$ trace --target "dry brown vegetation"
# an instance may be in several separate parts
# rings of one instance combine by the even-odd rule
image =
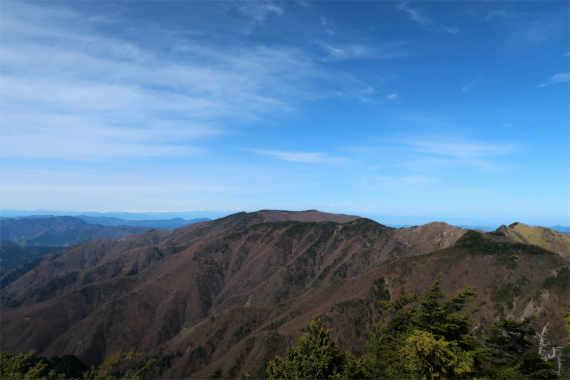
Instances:
[[[88,242],[47,258],[2,278],[2,349],[15,353],[37,349],[42,356],[75,354],[88,364],[97,363],[113,352],[135,348],[163,360],[156,376],[175,378],[204,378],[219,366],[224,367],[224,377],[236,377],[245,372],[264,378],[266,362],[276,354],[283,355],[313,318],[320,316],[326,326],[334,327],[332,338],[343,347],[361,352],[367,339],[367,328],[378,316],[377,301],[425,289],[443,272],[442,288],[448,294],[469,285],[477,286],[481,310],[473,315],[472,322],[482,329],[501,316],[516,318],[536,314],[539,323],[550,320],[552,342],[564,341],[562,317],[568,306],[568,289],[555,276],[569,264],[560,255],[521,243],[508,236],[494,236],[438,223],[409,228],[393,229],[367,219],[309,211],[301,213],[264,210],[256,213],[239,213],[215,221],[199,223],[171,231],[153,230],[120,240]]]

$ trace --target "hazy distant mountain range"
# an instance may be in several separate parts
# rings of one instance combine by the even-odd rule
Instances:
[[[0,268],[5,269],[14,267],[41,256],[84,241],[124,238],[153,228],[172,229],[207,220],[203,219],[186,220],[179,218],[168,220],[126,220],[110,217],[92,217],[83,215],[79,217],[61,216],[36,216],[9,218],[0,218],[0,243],[1,249]]]
[[[148,230],[148,227],[114,226],[105,226],[98,224],[90,224],[78,218],[66,216],[57,216],[59,217],[41,218],[23,218],[17,219],[3,218],[0,222],[0,239],[3,241],[10,241],[25,247],[66,247],[78,243],[91,240],[112,239],[125,237]]]
[[[161,219],[143,220],[128,220],[112,217],[94,216],[80,215],[76,217],[86,222],[92,224],[98,224],[110,226],[122,226],[120,225],[132,226],[167,229],[170,230],[195,223],[212,220],[207,218],[198,218],[187,220],[178,217],[176,218],[165,220]]]
[[[106,216],[78,215],[72,218],[80,219],[89,224],[95,224],[107,226],[130,226],[167,229],[173,229],[199,222],[212,220],[208,218],[197,218],[188,220],[178,217],[170,219],[138,219],[132,220]],[[57,218],[53,215],[31,215],[29,216],[19,216],[11,218],[0,217],[1,220],[8,219],[20,220],[23,219],[38,219]]]
[[[568,250],[570,238],[556,231],[515,223],[487,233],[459,228],[440,222],[406,228],[391,228],[365,218],[312,211],[296,212],[262,210],[251,213],[239,213],[211,221],[185,226],[171,231],[156,229],[119,239],[88,241],[5,272],[1,278],[2,294],[2,349],[15,353],[37,349],[42,356],[75,354],[88,365],[99,363],[106,355],[135,347],[165,364],[156,368],[156,378],[205,378],[217,367],[224,368],[224,378],[237,378],[247,372],[258,378],[266,378],[266,362],[277,354],[283,356],[312,318],[320,317],[333,332],[332,338],[343,347],[362,352],[367,337],[367,325],[374,324],[378,317],[377,301],[423,290],[443,273],[442,288],[448,294],[469,285],[477,287],[480,310],[473,313],[471,321],[481,331],[502,316],[517,319],[535,314],[537,327],[549,322],[549,341],[554,345],[566,345],[562,316],[568,309]]]
[[[567,235],[570,235],[570,227],[566,226],[562,226],[559,225],[555,226],[547,227],[547,228],[561,232]]]
[[[177,218],[181,218],[187,220],[207,218],[212,219],[224,217],[232,212],[208,211],[153,212],[116,211],[60,211],[38,210],[20,210],[2,209],[0,212],[1,217],[19,218],[17,217],[29,217],[38,218],[48,216],[71,216],[76,217],[80,216],[101,217],[106,217],[117,218],[127,220],[163,220]]]
[[[40,210],[15,210],[5,209],[0,211],[0,218],[9,217],[14,219],[27,218],[42,218],[58,216],[70,216],[79,218],[89,223],[108,225],[123,225],[170,229],[177,228],[194,222],[211,220],[227,216],[236,212],[222,211],[176,211],[162,212],[106,211],[102,212],[96,211],[70,211],[60,212]],[[368,215],[358,215],[371,219],[388,226],[398,228],[404,227],[409,228],[415,225],[427,223],[441,219],[424,217],[412,224],[408,221],[412,218],[388,216]],[[447,224],[466,229],[478,229],[486,232],[496,230],[503,221],[499,221],[487,219],[476,221],[471,224],[467,224],[459,219],[446,221]],[[570,226],[558,226],[545,227],[570,235]],[[142,222],[138,224],[134,222]]]

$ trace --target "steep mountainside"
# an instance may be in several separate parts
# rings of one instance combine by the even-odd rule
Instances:
[[[3,308],[1,326],[3,350],[15,352],[37,349],[44,356],[75,354],[89,364],[98,362],[106,355],[131,348],[158,355],[169,363],[162,371],[162,377],[205,378],[215,367],[224,366],[226,377],[236,377],[247,371],[258,377],[265,377],[265,363],[277,353],[282,355],[312,318],[321,316],[328,326],[334,327],[333,338],[346,347],[361,350],[366,339],[366,326],[377,318],[376,301],[426,288],[440,272],[444,274],[443,287],[448,292],[458,290],[466,284],[478,286],[481,310],[471,318],[483,328],[500,316],[518,317],[532,314],[550,322],[552,337],[562,340],[561,311],[568,308],[567,263],[561,256],[535,246],[519,243],[508,237],[469,231],[441,223],[433,223],[408,229],[390,228],[367,219],[310,212],[261,211],[256,213],[240,213],[209,222],[198,223],[171,231],[153,230],[119,240],[88,242],[27,264],[2,277],[2,296]]]
[[[93,240],[123,238],[150,229],[145,227],[109,226],[95,225],[89,224],[78,218],[66,216],[59,216],[61,217],[22,219],[3,218],[0,222],[0,240],[14,242],[21,246],[30,247],[66,247],[78,243]]]

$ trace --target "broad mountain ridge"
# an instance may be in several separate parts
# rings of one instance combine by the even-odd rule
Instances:
[[[549,322],[553,343],[563,341],[562,313],[568,309],[568,262],[564,244],[551,243],[565,235],[547,235],[549,246],[533,237],[532,244],[512,236],[502,228],[492,233],[463,229],[439,222],[408,228],[391,228],[365,218],[324,213],[313,210],[302,212],[263,210],[258,212],[234,214],[223,218],[181,227],[171,231],[155,229],[119,239],[86,242],[24,264],[2,276],[2,315],[1,328],[3,349],[14,353],[37,349],[42,356],[75,354],[88,364],[98,363],[106,356],[119,350],[136,349],[167,360],[159,375],[166,378],[204,378],[220,365],[227,370],[226,376],[234,378],[245,372],[264,378],[266,362],[276,354],[283,355],[312,319],[319,316],[329,326],[334,327],[333,338],[343,346],[362,351],[369,325],[378,317],[377,302],[424,289],[442,272],[442,286],[448,293],[468,285],[478,287],[480,311],[473,314],[472,321],[482,329],[501,316],[515,318],[536,315],[540,323]]]
[[[68,216],[51,216],[33,215],[28,217],[0,218],[0,244],[1,248],[0,269],[6,269],[13,268],[38,257],[61,250],[72,245],[91,240],[102,240],[122,238],[129,236],[154,228],[174,229],[183,226],[210,220],[206,218],[187,220],[180,218],[175,218],[168,220],[124,220],[119,218],[98,216],[94,217],[82,215],[76,217]]]
[[[90,240],[96,240],[122,238],[142,232],[149,229],[145,227],[136,227],[122,226],[118,227],[93,224],[89,224],[79,218],[67,216],[59,216],[47,218],[17,219],[3,218],[0,222],[0,239],[3,241],[10,241],[22,246],[41,247],[66,247],[78,243]]]
[[[177,217],[169,219],[122,219],[117,217],[85,215],[81,214],[75,216],[65,215],[61,216],[49,215],[36,215],[12,217],[13,218],[4,217],[0,217],[0,221],[19,220],[50,219],[52,222],[63,221],[63,219],[52,219],[55,218],[70,218],[79,219],[91,225],[116,226],[128,226],[154,228],[173,229],[199,222],[212,220],[208,218],[195,218],[187,220],[180,217]]]

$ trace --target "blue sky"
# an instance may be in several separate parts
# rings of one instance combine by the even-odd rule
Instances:
[[[495,221],[570,225],[569,88],[569,7],[566,1],[437,2],[367,1],[92,1],[1,1],[1,208],[55,210],[233,211],[267,209],[309,209],[371,216],[380,221],[423,221],[436,220],[476,223]]]

